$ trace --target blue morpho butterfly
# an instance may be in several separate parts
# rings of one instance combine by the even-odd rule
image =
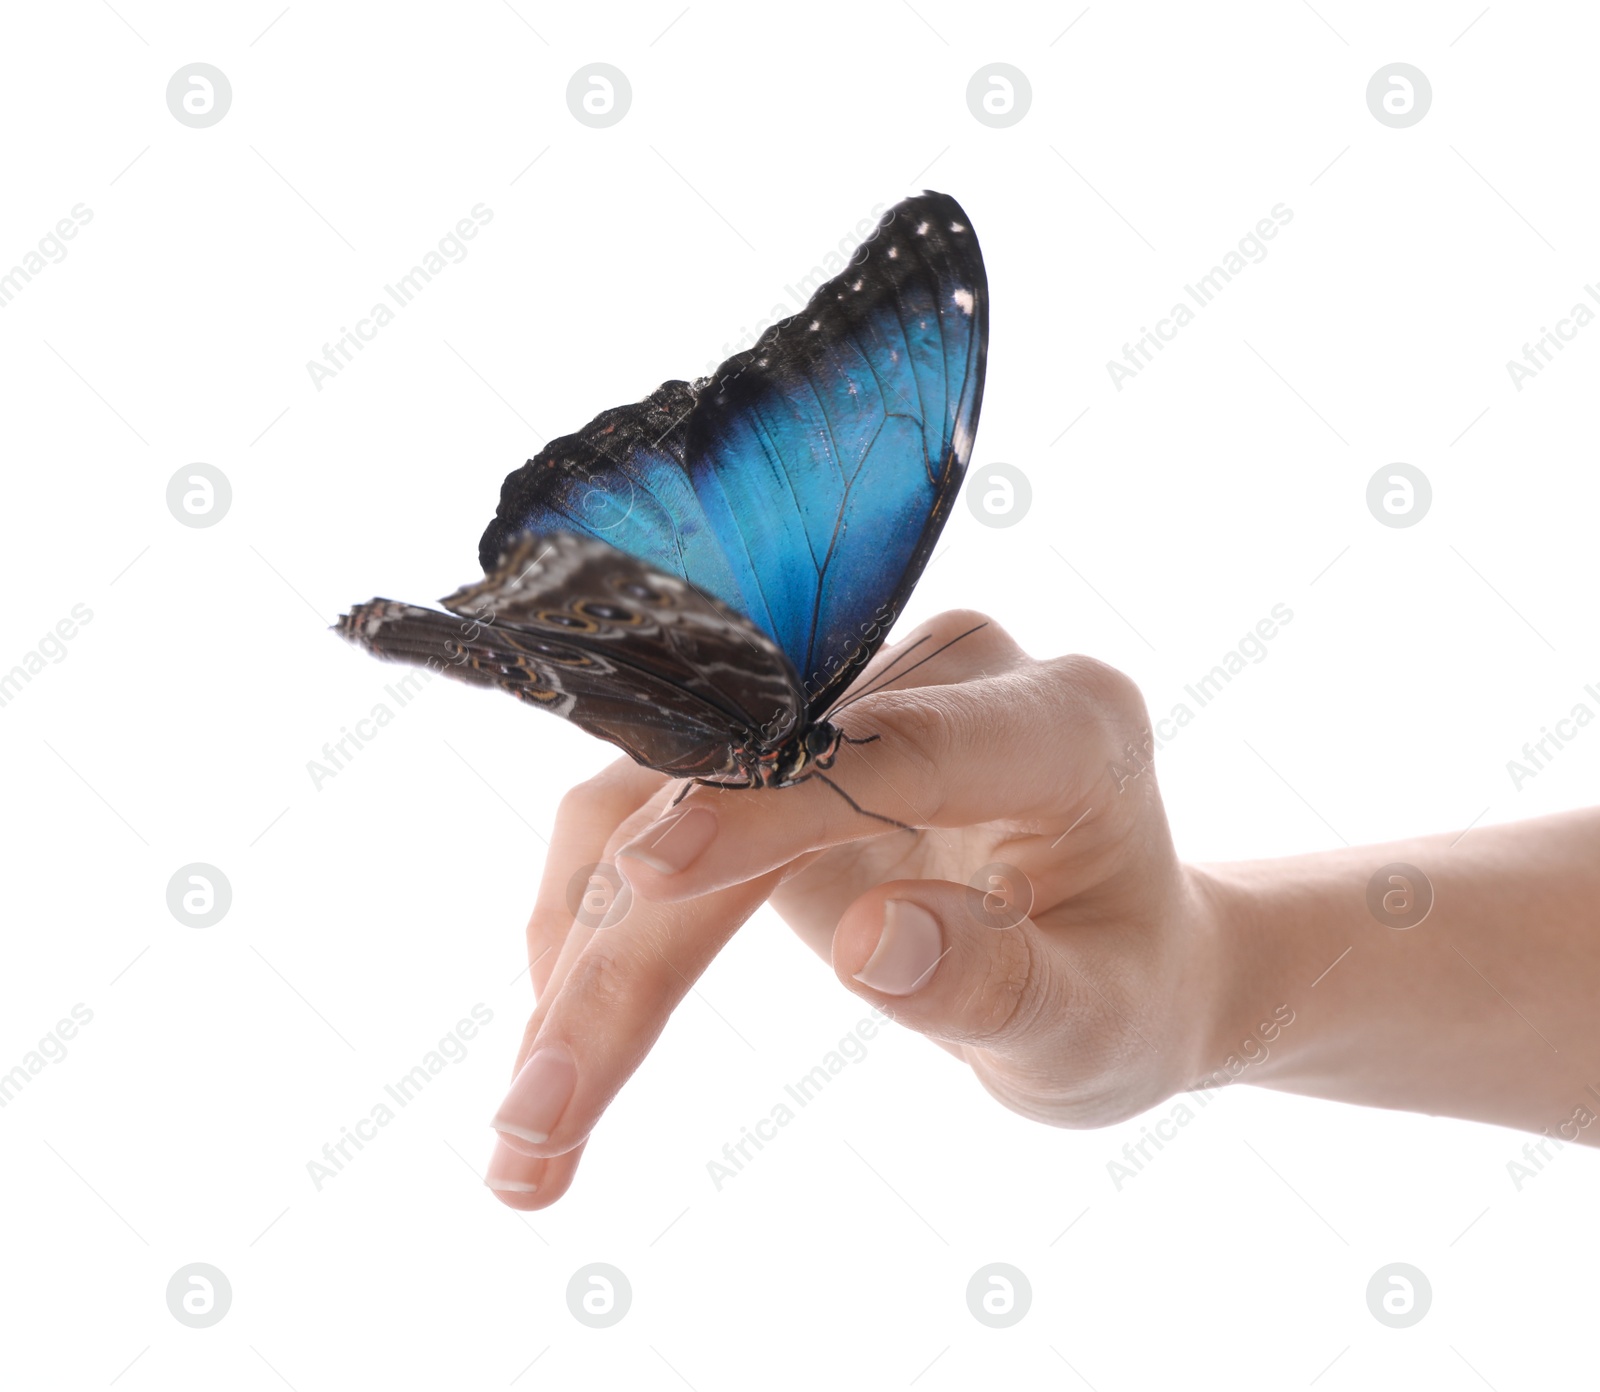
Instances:
[[[386,659],[423,665],[549,709],[669,776],[728,787],[784,787],[819,776],[867,816],[825,773],[849,738],[829,720],[840,697],[880,646],[918,579],[961,487],[978,419],[985,371],[988,301],[985,267],[971,223],[954,198],[928,190],[891,208],[841,273],[818,289],[802,312],[775,324],[708,378],[666,382],[641,402],[605,410],[578,433],[557,438],[504,481],[498,510],[479,544],[485,578],[440,601],[448,614],[380,598],[354,608],[335,626],[342,635]]]

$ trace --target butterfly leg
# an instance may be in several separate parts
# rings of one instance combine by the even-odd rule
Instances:
[[[686,778],[682,787],[671,801],[665,811],[671,811],[696,786],[706,786],[718,788],[744,789],[757,786],[755,780],[748,778],[744,781],[726,781],[719,779],[709,779],[697,777]]]
[[[867,744],[881,739],[882,735],[878,733],[865,737],[852,737],[840,731],[840,739],[845,743],[855,745]]]
[[[818,772],[811,775],[818,778],[842,798],[859,814],[888,824],[901,830],[914,831],[917,829],[908,824],[886,816],[869,811],[863,808],[841,787],[823,773]]]

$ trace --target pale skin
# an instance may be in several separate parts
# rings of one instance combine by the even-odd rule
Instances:
[[[902,832],[862,816],[815,779],[790,788],[731,791],[697,787],[668,812],[681,785],[622,758],[563,798],[527,936],[536,1005],[518,1053],[486,1180],[506,1204],[541,1209],[566,1193],[590,1133],[655,1041],[672,1010],[735,931],[765,901],[830,965],[843,987],[953,1054],[1002,1105],[1045,1124],[1082,1129],[1121,1121],[1194,1087],[1244,1083],[1330,1099],[1484,1121],[1596,1145],[1600,1138],[1600,915],[1600,809],[1277,860],[1198,865],[1178,860],[1151,763],[1128,755],[1149,748],[1149,721],[1139,689],[1119,672],[1084,656],[1033,660],[993,621],[965,611],[942,614],[875,658],[858,691],[922,637],[918,657],[979,623],[986,625],[892,685],[851,705],[837,721],[850,736],[883,738],[844,750],[829,774],[863,806],[918,826]],[[1408,929],[1382,922],[1368,909],[1368,881],[1395,862],[1422,869],[1435,896],[1428,917]],[[567,891],[575,870],[596,862],[616,865],[631,887],[597,928],[574,922]],[[993,864],[1007,865],[1005,892],[990,900],[968,881]]]

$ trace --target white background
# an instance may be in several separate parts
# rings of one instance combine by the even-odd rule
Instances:
[[[7,825],[0,1070],[16,1065],[76,1002],[94,1019],[0,1114],[5,1243],[0,1380],[36,1388],[634,1387],[1001,1386],[1536,1387],[1592,1366],[1596,1155],[1571,1146],[1519,1189],[1507,1173],[1526,1137],[1499,1129],[1231,1088],[1119,1192],[1106,1166],[1152,1117],[1096,1133],[1042,1129],[999,1110],[942,1052],[892,1027],[720,1193],[705,1167],[867,1012],[766,912],[751,922],[707,975],[598,1129],[569,1196],[528,1218],[503,1209],[477,1180],[527,1009],[522,933],[559,794],[613,751],[508,699],[435,681],[320,791],[306,766],[397,677],[325,631],[340,609],[376,593],[428,602],[468,579],[503,476],[552,436],[673,376],[696,376],[877,205],[926,185],[954,193],[982,236],[993,300],[988,385],[974,463],[1011,462],[1032,480],[1033,509],[1015,528],[986,530],[961,506],[904,622],[959,604],[989,610],[1037,656],[1077,649],[1128,670],[1159,715],[1279,602],[1294,621],[1159,757],[1179,852],[1194,859],[1266,856],[1508,820],[1593,801],[1600,741],[1593,726],[1518,791],[1505,763],[1600,680],[1594,617],[1596,327],[1518,392],[1504,365],[1598,280],[1593,14],[1580,5],[1439,4],[1036,5],[546,6],[202,6],[80,3],[8,9],[1,269],[17,262],[80,201],[94,218],[0,313],[6,469],[0,669],[10,669],[80,602],[94,618],[0,713]],[[1294,219],[1148,369],[1118,392],[1104,365],[1280,202]],[[305,366],[481,201],[493,221],[358,358],[318,391]],[[306,1166],[480,1002],[494,1021],[413,1105],[318,1191]],[[989,1330],[967,1313],[966,1281],[994,1260],[1026,1272],[1034,1305],[1014,1328]],[[1434,1306],[1412,1329],[1386,1329],[1366,1309],[1367,1279],[1394,1260],[1427,1273]],[[596,1260],[626,1271],[634,1304],[613,1329],[587,1329],[567,1312],[568,1278]],[[1411,529],[1379,526],[1364,503],[1368,478],[1398,460],[1429,475],[1433,508]],[[1425,120],[1392,130],[1368,112],[1367,79],[1393,60],[1420,66],[1434,89]],[[610,129],[581,126],[565,105],[568,77],[599,60],[628,74],[633,107]],[[200,460],[227,474],[234,502],[216,527],[180,527],[165,505],[168,479]],[[195,60],[224,70],[234,97],[220,124],[191,130],[167,111],[167,80]],[[1022,122],[991,130],[968,112],[967,81],[996,60],[1022,69],[1034,95]],[[168,1314],[167,1280],[191,1261],[226,1272],[233,1306],[208,1330]],[[234,903],[212,929],[177,922],[165,886],[190,861],[221,868]]]

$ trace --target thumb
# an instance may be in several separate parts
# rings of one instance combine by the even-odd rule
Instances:
[[[1042,1032],[1056,1030],[1067,999],[1057,964],[1039,929],[1017,910],[997,909],[995,896],[946,881],[896,881],[877,886],[850,905],[841,918],[833,939],[833,966],[845,988],[883,1007],[895,1020],[937,1040],[976,1046],[1003,1055],[1037,1050]]]

